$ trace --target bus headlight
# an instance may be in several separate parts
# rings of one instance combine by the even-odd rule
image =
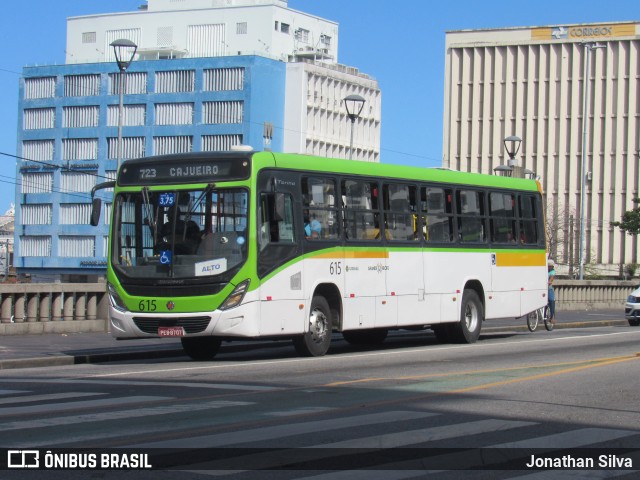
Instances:
[[[116,309],[122,312],[127,311],[127,307],[119,296],[115,288],[112,284],[108,284],[108,292],[111,305]]]
[[[233,308],[239,305],[242,301],[248,289],[250,282],[249,278],[236,286],[235,288],[223,303],[220,307],[220,310],[225,310]]]

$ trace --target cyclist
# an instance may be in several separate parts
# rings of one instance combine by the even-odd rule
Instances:
[[[555,325],[555,292],[553,286],[553,282],[555,278],[555,272],[554,265],[553,261],[549,260],[548,265],[548,301],[550,321],[551,325]]]

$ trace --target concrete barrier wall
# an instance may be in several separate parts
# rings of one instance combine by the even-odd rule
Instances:
[[[105,283],[86,284],[39,283],[35,284],[0,284],[0,335],[50,333],[85,332],[106,332],[108,328],[108,300]],[[627,296],[635,289],[639,282],[629,281],[598,281],[556,280],[554,284],[558,310],[581,310],[620,309],[622,317]]]
[[[0,335],[36,333],[98,332],[108,331],[108,300],[105,283],[86,284],[78,283],[35,283],[31,284],[0,284]]]

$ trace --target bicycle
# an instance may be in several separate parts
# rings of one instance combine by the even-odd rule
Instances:
[[[537,328],[541,319],[544,323],[546,331],[552,331],[555,325],[551,322],[550,313],[550,309],[548,305],[544,307],[534,311],[527,314],[527,326],[530,332],[534,332]]]

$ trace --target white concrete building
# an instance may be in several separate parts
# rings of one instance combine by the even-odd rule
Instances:
[[[143,60],[250,55],[258,55],[286,61],[293,55],[303,55],[309,58],[326,59],[338,62],[338,23],[288,8],[287,0],[149,0],[136,12],[109,13],[68,18],[67,27],[67,64],[82,63],[110,62],[115,61],[110,43],[125,37],[138,45],[138,59]]]
[[[619,276],[625,264],[640,263],[637,239],[610,226],[610,222],[620,220],[623,212],[634,207],[631,199],[640,196],[640,22],[622,22],[616,23],[455,31],[446,32],[446,52],[443,166],[465,171],[492,173],[496,166],[508,163],[502,142],[506,136],[515,135],[522,138],[522,147],[517,155],[520,165],[540,175],[547,198],[548,212],[556,245],[551,253],[566,272],[578,269],[581,190],[584,182],[586,244],[584,252],[587,273]],[[580,171],[584,136],[582,127],[585,95],[585,58],[591,52],[588,76],[585,182]],[[583,42],[595,42],[603,48],[588,49]]]

